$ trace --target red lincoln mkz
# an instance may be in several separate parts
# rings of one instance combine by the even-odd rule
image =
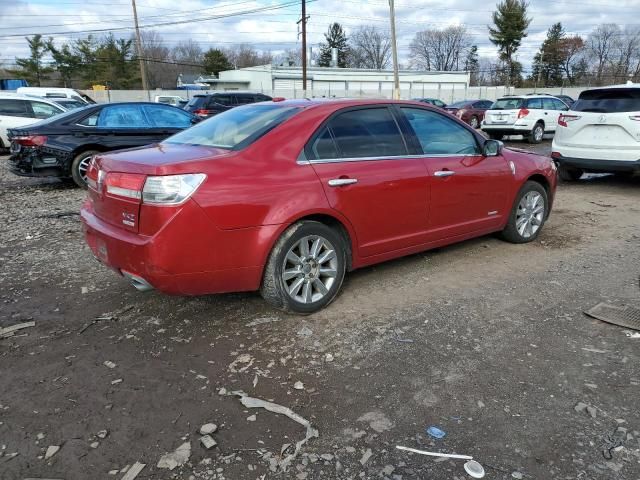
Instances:
[[[81,212],[86,239],[97,258],[129,279],[140,290],[155,288],[165,293],[190,295],[257,290],[272,304],[294,312],[309,313],[326,306],[338,293],[346,271],[498,231],[510,242],[522,243],[535,240],[549,214],[556,187],[556,168],[550,158],[502,148],[500,141],[487,140],[450,114],[421,103],[381,100],[269,101],[232,109],[173,136],[155,146],[95,156],[88,172],[89,194]]]

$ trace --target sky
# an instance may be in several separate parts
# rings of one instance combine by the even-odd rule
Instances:
[[[237,43],[251,43],[257,48],[277,53],[290,48],[300,48],[297,21],[300,17],[300,3],[293,0],[137,0],[139,23],[158,32],[169,46],[183,40],[192,39],[204,49],[227,46]],[[133,33],[131,0],[0,0],[0,65],[12,64],[15,57],[28,56],[28,50],[24,36],[40,33],[59,44],[75,38],[83,38],[93,29],[113,30],[115,34],[128,37]],[[518,59],[525,65],[525,73],[552,23],[561,21],[567,33],[586,35],[599,23],[615,23],[623,27],[640,28],[640,0],[530,0],[529,14],[532,19],[528,34],[518,53]],[[487,27],[491,22],[491,15],[497,2],[472,0],[396,0],[396,18],[400,63],[405,64],[408,59],[410,43],[416,32],[429,28],[443,28],[450,25],[465,25],[473,43],[477,45],[481,56],[496,58],[496,47],[489,41]],[[347,33],[363,25],[374,25],[383,30],[389,31],[388,0],[307,0],[308,28],[308,43],[314,47],[321,42],[329,24],[336,21],[343,25]],[[237,15],[248,10],[255,13]]]

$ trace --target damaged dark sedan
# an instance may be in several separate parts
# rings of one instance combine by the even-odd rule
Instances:
[[[126,103],[98,104],[60,114],[43,121],[26,126],[8,130],[11,155],[9,162],[9,169],[17,175],[38,177],[51,176],[72,180],[79,186],[86,187],[86,174],[92,156],[96,153],[136,147],[157,143],[199,121],[199,119],[190,113],[172,106],[155,103],[132,102]]]

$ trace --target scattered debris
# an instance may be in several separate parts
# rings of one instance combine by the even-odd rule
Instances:
[[[173,452],[167,453],[162,456],[157,464],[157,468],[173,470],[177,467],[184,465],[188,461],[191,454],[191,442],[186,442],[181,445]]]
[[[46,219],[48,218],[59,219],[65,217],[78,216],[81,214],[77,211],[64,211],[66,212],[61,212],[50,214],[45,214],[36,216],[36,218]]]
[[[123,382],[123,379],[121,378],[117,379],[116,379],[112,381],[111,382],[112,385],[116,385]]]
[[[205,435],[200,438],[200,440],[201,444],[205,447],[204,448],[208,450],[216,446],[217,446],[217,442],[209,435]]]
[[[139,462],[136,462],[128,469],[126,473],[122,478],[121,480],[134,480],[138,475],[146,466],[147,465]]]
[[[35,321],[29,321],[0,329],[0,339],[9,337],[14,336],[15,332],[26,328],[35,327]]]
[[[96,449],[99,447],[100,443],[97,441],[95,441],[91,443],[90,446],[92,449]]]
[[[511,477],[517,480],[520,480],[524,478],[524,476],[521,472],[515,471],[513,473],[512,471]]]
[[[103,439],[107,437],[108,435],[108,430],[104,429],[105,430],[101,430],[96,434],[98,438]]]
[[[52,445],[47,448],[44,459],[47,460],[54,456],[60,449],[62,447]]]
[[[245,420],[252,422],[255,422],[257,418],[258,417],[254,414],[250,416]]]
[[[294,383],[293,388],[297,390],[304,390],[304,386],[303,382],[299,381],[298,381]]]
[[[111,315],[105,314],[95,318],[91,321],[83,326],[78,332],[79,335],[83,333],[89,328],[97,323],[101,321],[112,321],[117,319],[117,317]]]
[[[586,411],[592,418],[596,418],[597,414],[597,412],[596,408],[589,405],[583,402],[579,402],[574,406],[574,410],[579,413]]]
[[[360,460],[361,465],[364,466],[369,460],[372,455],[372,451],[371,449],[367,449],[362,456]]]
[[[597,412],[596,408],[591,406],[587,406],[586,410],[592,418],[596,418],[597,414]]]
[[[625,331],[625,335],[630,338],[640,338],[640,332],[633,332]]]
[[[227,393],[228,393],[226,388],[223,387],[218,390],[218,395],[227,395]]]
[[[283,458],[278,462],[278,466],[281,470],[286,471],[290,464],[297,456],[302,446],[312,438],[317,438],[319,434],[318,430],[312,427],[309,421],[299,415],[290,409],[281,405],[256,398],[247,396],[244,392],[234,390],[233,394],[239,397],[242,404],[248,408],[263,408],[269,411],[286,416],[305,427],[306,431],[305,438],[296,443],[294,451],[290,454]]]
[[[436,426],[430,426],[426,429],[426,433],[432,437],[436,439],[441,439],[445,437],[447,433]]]
[[[470,460],[464,463],[464,467],[465,471],[473,478],[483,478],[485,475],[485,470],[481,464],[474,460]]]
[[[602,207],[607,208],[616,207],[616,205],[603,203],[599,202],[591,201],[589,203]]]
[[[400,446],[396,446],[397,449],[419,454],[424,455],[438,457],[457,459],[469,460],[473,460],[473,457],[471,456],[456,454],[450,454],[435,452],[431,452],[420,450],[415,449],[408,447]]]
[[[268,323],[277,322],[281,320],[280,318],[276,317],[263,317],[256,319],[246,324],[247,327],[252,327]]]
[[[253,382],[253,388],[255,389],[258,383],[258,376],[257,373],[254,377]]]
[[[252,366],[255,360],[250,354],[246,353],[244,354],[238,355],[236,359],[228,366],[229,371],[234,373],[243,372],[247,370],[248,368]],[[244,366],[238,369],[237,368],[240,364],[244,364]]]
[[[216,424],[212,423],[208,423],[203,425],[202,425],[199,431],[200,435],[209,435],[216,432],[218,428]]]
[[[391,429],[394,427],[394,423],[381,411],[372,411],[364,414],[357,419],[360,422],[365,422],[369,423],[369,425],[375,432],[380,433]]]
[[[332,362],[334,360],[334,356],[330,353],[327,353],[325,356],[325,361],[328,362]]]
[[[37,440],[41,440],[45,438],[45,434],[43,433],[38,433],[36,436]]]
[[[313,331],[309,328],[307,326],[303,326],[297,333],[297,335],[303,337],[307,337],[313,335]]]
[[[110,361],[106,361],[102,364],[107,367],[111,369],[115,368],[117,366],[114,362]]]

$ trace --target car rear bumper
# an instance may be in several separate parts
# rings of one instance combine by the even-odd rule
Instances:
[[[58,177],[66,177],[70,176],[69,170],[70,162],[70,157],[56,150],[50,149],[23,148],[17,153],[13,153],[10,157],[8,163],[9,170],[13,173],[20,176],[41,177],[53,176]]]
[[[560,155],[552,155],[552,158],[560,165],[565,167],[578,168],[586,171],[607,173],[610,172],[633,172],[640,171],[640,159],[629,161],[583,158],[568,157]]]
[[[224,231],[214,227],[204,230],[188,229],[189,225],[201,225],[209,220],[197,205],[192,208],[197,213],[187,212],[181,221],[177,215],[153,236],[144,236],[118,228],[96,217],[90,202],[86,202],[81,211],[81,218],[86,241],[96,259],[126,278],[131,284],[140,290],[156,289],[164,293],[178,295],[193,295],[258,290],[262,277],[265,242],[261,245],[259,239],[267,238],[276,231],[276,226]]]
[[[481,130],[485,131],[489,133],[505,135],[520,135],[529,133],[533,127],[526,125],[515,125],[513,124],[509,125],[489,124],[481,124]]]

